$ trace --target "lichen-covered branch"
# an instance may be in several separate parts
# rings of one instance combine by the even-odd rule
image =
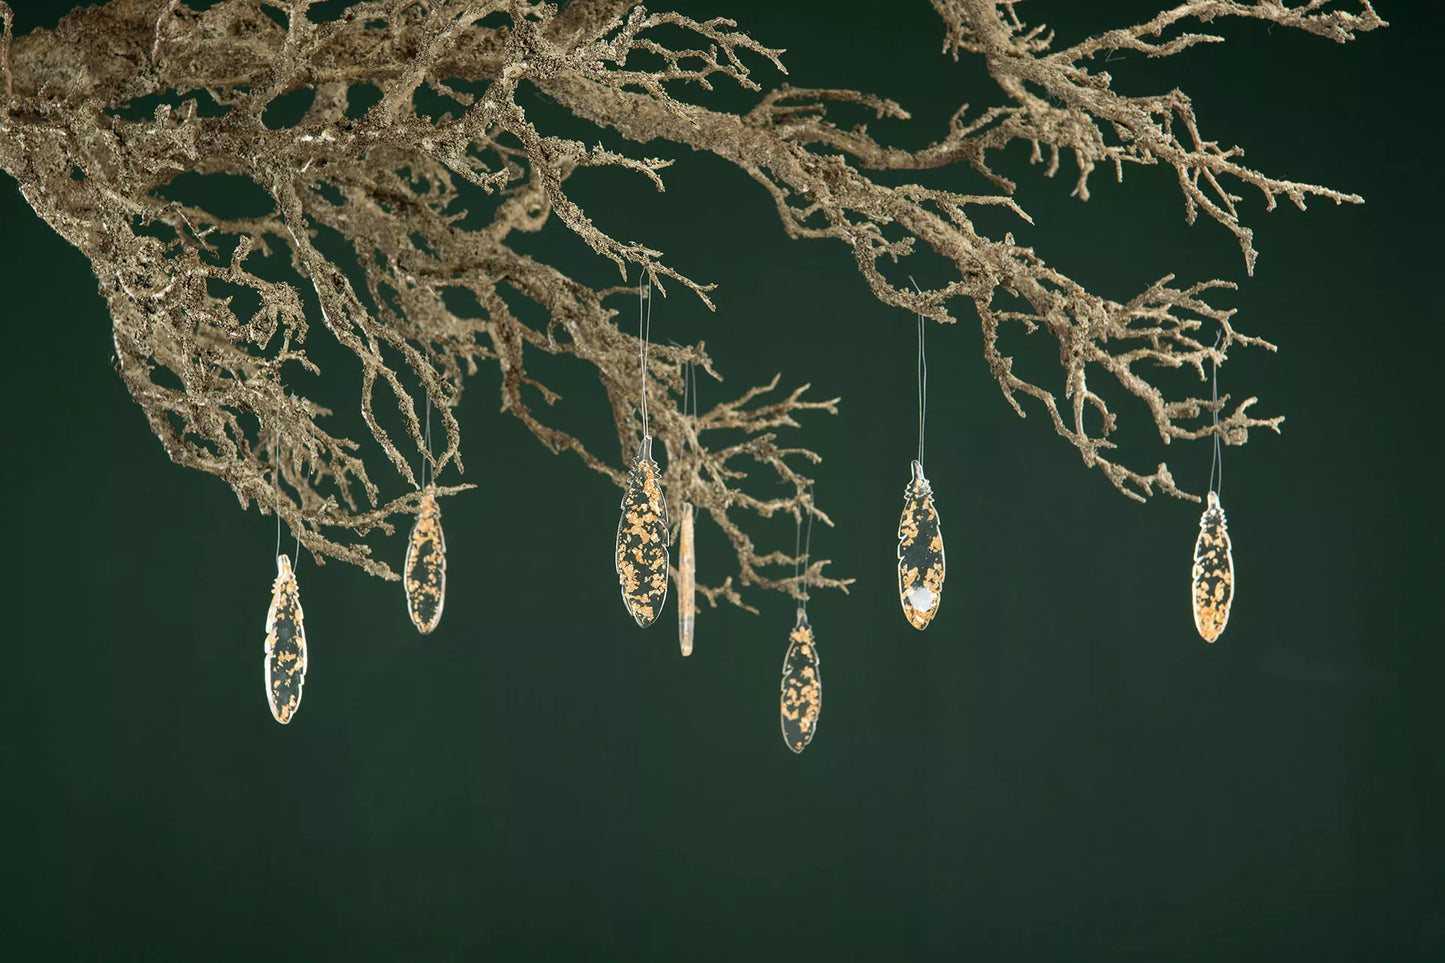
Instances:
[[[1384,24],[1365,1],[1347,13],[1333,0],[1186,3],[1055,52],[1047,30],[1025,27],[1008,0],[936,0],[948,53],[983,56],[1007,103],[975,113],[963,106],[931,146],[911,152],[829,119],[828,110],[865,108],[880,118],[908,120],[900,104],[862,91],[765,86],[754,71],[785,72],[779,54],[722,17],[703,21],[621,0],[574,0],[563,8],[520,0],[367,0],[324,16],[307,0],[223,0],[199,12],[180,0],[110,0],[25,37],[12,37],[10,9],[0,1],[0,163],[39,215],[89,259],[111,312],[118,369],[173,461],[224,478],[243,504],[277,512],[310,550],[394,578],[363,538],[419,507],[419,460],[461,472],[462,429],[453,412],[467,378],[495,364],[502,404],[553,452],[568,452],[620,485],[641,433],[639,342],[627,320],[640,277],[660,295],[673,286],[711,306],[708,280],[687,278],[622,225],[597,225],[567,192],[577,169],[613,166],[636,176],[636,190],[661,190],[676,147],[707,151],[737,166],[767,191],[789,236],[841,241],[880,302],[952,323],[951,299],[967,298],[983,326],[987,367],[1016,411],[1031,397],[1082,457],[1131,497],[1178,490],[1164,465],[1145,473],[1110,459],[1116,416],[1091,384],[1104,379],[1144,404],[1163,442],[1208,436],[1216,407],[1227,444],[1281,420],[1250,415],[1254,400],[1169,399],[1149,378],[1159,366],[1204,371],[1236,345],[1272,346],[1231,326],[1232,311],[1212,303],[1224,281],[1160,282],[1118,300],[1089,291],[1013,240],[979,233],[970,210],[993,205],[1029,221],[995,162],[1001,147],[1025,140],[1051,176],[1068,154],[1080,169],[1074,193],[1086,201],[1088,177],[1098,165],[1169,164],[1177,173],[1188,220],[1203,212],[1236,235],[1251,269],[1256,255],[1231,182],[1304,206],[1309,195],[1357,203],[1358,197],[1248,169],[1238,151],[1206,138],[1184,93],[1124,96],[1092,62],[1099,53],[1123,49],[1159,58],[1218,38],[1187,27],[1225,17],[1256,19],[1342,41]],[[702,344],[653,347],[646,367],[652,431],[665,451],[667,497],[692,501],[733,544],[737,569],[699,591],[750,608],[742,590],[847,586],[816,561],[792,578],[793,555],[756,546],[747,519],[806,512],[827,523],[801,471],[818,456],[779,439],[808,410],[837,414],[837,402],[779,388],[782,375],[692,416],[681,405],[686,364],[721,380]],[[618,451],[592,452],[550,413],[558,394],[528,371],[538,354],[568,356],[593,369],[611,401]],[[360,366],[355,395],[369,440],[336,434],[331,412],[293,387],[308,376],[355,377],[322,368],[316,338],[331,340]],[[555,218],[619,271],[617,287],[594,288],[515,246]],[[528,88],[638,149],[625,150],[550,134],[523,109]],[[1055,388],[1019,378],[1002,344],[1007,331],[1056,340],[1061,369]],[[975,195],[873,181],[869,171],[926,171],[960,163],[982,174],[987,189]],[[922,295],[897,282],[899,260],[926,248],[953,264],[956,278]],[[687,99],[722,82],[759,93],[753,109],[731,114]],[[183,174],[237,203],[183,202]],[[429,452],[423,424],[427,404],[440,416],[445,442]]]

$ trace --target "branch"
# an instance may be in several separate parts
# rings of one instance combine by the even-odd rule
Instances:
[[[763,87],[758,70],[785,72],[780,55],[721,18],[701,21],[622,0],[575,0],[563,10],[523,0],[363,0],[326,23],[311,20],[309,1],[223,0],[200,12],[174,0],[118,0],[69,15],[55,28],[12,39],[10,8],[0,1],[1,163],[37,213],[89,259],[111,312],[119,372],[173,461],[224,478],[243,505],[278,512],[311,552],[394,578],[364,540],[418,507],[417,463],[463,472],[457,405],[466,379],[495,363],[501,404],[553,452],[569,452],[620,486],[642,429],[637,403],[645,384],[669,499],[692,501],[733,544],[736,568],[698,591],[749,609],[746,590],[801,594],[808,586],[846,588],[818,559],[794,577],[794,556],[754,544],[750,519],[805,512],[831,525],[810,495],[816,453],[784,440],[809,412],[836,414],[838,399],[817,400],[806,385],[780,392],[781,375],[693,416],[681,406],[687,364],[721,382],[703,345],[653,346],[645,370],[612,302],[642,276],[659,296],[672,281],[711,308],[712,285],[683,276],[659,250],[595,222],[569,193],[569,178],[584,168],[619,167],[661,192],[674,146],[708,152],[747,173],[771,198],[788,236],[841,242],[879,302],[949,324],[953,298],[971,301],[984,335],[984,358],[1006,401],[1022,416],[1029,397],[1086,462],[1134,499],[1160,491],[1184,497],[1163,463],[1150,472],[1116,462],[1110,436],[1119,423],[1099,392],[1109,385],[1148,410],[1162,443],[1219,435],[1231,445],[1283,419],[1251,415],[1254,402],[1170,397],[1151,380],[1155,370],[1221,364],[1232,346],[1274,347],[1233,327],[1233,312],[1214,303],[1226,282],[1177,283],[1172,275],[1119,301],[1088,290],[1011,237],[987,237],[972,223],[975,209],[1000,207],[1032,224],[992,159],[1004,146],[1025,141],[1051,177],[1067,152],[1080,167],[1074,193],[1087,200],[1089,175],[1099,164],[1169,164],[1176,172],[1190,222],[1202,211],[1235,233],[1251,270],[1256,255],[1230,179],[1303,207],[1310,196],[1358,204],[1358,196],[1262,174],[1204,135],[1183,92],[1127,97],[1087,66],[1100,52],[1129,51],[1162,58],[1220,38],[1184,27],[1228,16],[1261,20],[1342,42],[1384,25],[1367,2],[1348,14],[1328,0],[1196,0],[1052,53],[1053,34],[1020,21],[1013,0],[932,0],[945,25],[945,53],[982,55],[1006,102],[977,111],[963,104],[928,147],[902,150],[862,125],[838,126],[829,112],[867,111],[881,127],[910,120],[894,100],[841,88]],[[529,369],[538,355],[571,357],[593,369],[611,404],[619,451],[593,452],[553,419],[558,395]],[[350,439],[330,428],[330,411],[292,390],[300,371],[336,380],[311,339],[328,339],[358,361],[358,404],[370,439]],[[618,270],[623,287],[594,288],[517,247],[554,218]],[[268,208],[230,217],[165,197],[180,174],[214,178],[239,197],[247,181]],[[548,131],[521,106],[525,88],[638,148],[607,146]],[[990,186],[975,194],[874,181],[872,171],[930,171],[959,164],[978,172]],[[1061,365],[1054,382],[1018,378],[1005,341],[1015,333],[1053,339]],[[954,276],[932,290],[914,292],[899,261],[927,249],[953,265]],[[759,94],[752,110],[731,114],[688,99],[723,82]],[[432,452],[417,405],[439,412],[447,443]],[[307,95],[311,104],[296,124],[279,123],[281,98]],[[366,465],[379,451],[391,471],[373,475]]]

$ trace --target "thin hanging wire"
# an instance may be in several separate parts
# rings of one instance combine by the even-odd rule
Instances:
[[[927,371],[925,343],[925,320],[920,308],[917,315],[918,331],[918,405],[919,427],[918,461],[921,466],[924,460],[924,440],[926,416]],[[924,293],[910,274],[909,279],[920,296]]]
[[[696,362],[688,361],[688,379],[691,385],[692,417],[695,425],[697,420],[699,411],[696,372]]]
[[[276,410],[277,422],[273,437],[273,492],[274,504],[273,511],[276,517],[276,540],[274,554],[280,556],[281,527],[279,483],[279,477],[281,468],[279,459],[281,403],[279,397]],[[292,566],[293,572],[299,563],[300,540],[298,529],[297,534],[297,540]]]
[[[431,414],[430,395],[428,390],[426,394],[425,410],[426,414],[424,435],[425,451],[422,464],[422,478],[424,486],[435,483],[435,469],[434,464],[431,468],[430,483],[427,482],[427,470],[431,462],[432,445],[431,432]]]
[[[299,526],[295,529],[296,537],[296,543],[292,565],[293,572],[295,572],[299,566],[299,559],[301,544],[300,534],[301,526]],[[297,396],[293,391],[292,396],[293,402],[299,401]]]
[[[276,543],[273,555],[280,555],[279,549],[281,534],[281,519],[279,511],[279,475],[280,471],[279,454],[280,419],[280,402],[278,398],[276,411],[277,419],[276,427],[273,436],[273,497],[274,503],[273,512],[276,517]]]
[[[1219,429],[1219,415],[1217,381],[1217,359],[1212,356],[1211,361],[1212,396],[1213,408],[1212,414],[1213,428],[1213,455],[1212,459],[1209,486],[1218,498],[1222,500],[1222,452],[1221,437]],[[1222,336],[1222,332],[1216,336],[1214,346],[1217,351]],[[1218,474],[1218,482],[1216,486],[1216,469]]]
[[[800,602],[800,609],[806,617],[806,607],[809,597],[806,581],[799,582],[800,576],[800,564],[805,573],[807,561],[810,555],[811,532],[813,520],[813,515],[811,509],[811,495],[812,487],[810,484],[807,490],[809,496],[807,504],[808,512],[808,524],[805,538],[803,538],[803,530],[801,518],[801,514],[795,516],[795,550],[794,554],[795,564],[794,581],[798,586]]]
[[[696,366],[693,360],[685,360],[683,364],[683,373],[684,391],[680,410],[684,418],[691,416],[695,432],[698,415],[697,384],[695,374]],[[679,349],[684,346],[669,338],[669,343]],[[695,447],[687,446],[696,454]]]
[[[695,362],[689,360],[684,363],[684,391],[681,409],[684,419],[691,415],[691,425],[694,437],[697,430],[697,413],[698,409],[695,370]],[[700,468],[700,459],[696,444],[689,443],[688,447],[692,458],[694,471]],[[684,479],[684,494],[690,494],[693,475],[689,474]]]
[[[644,438],[648,435],[649,424],[647,406],[647,358],[648,340],[650,336],[650,318],[652,301],[650,281],[646,283],[644,273],[639,274],[639,319],[640,367],[642,380],[641,399],[641,412]],[[646,292],[646,307],[644,319],[644,288]]]
[[[690,414],[689,405],[691,397],[691,389],[692,381],[691,376],[692,362],[687,360],[684,364],[684,392],[682,402],[682,413],[685,418]]]

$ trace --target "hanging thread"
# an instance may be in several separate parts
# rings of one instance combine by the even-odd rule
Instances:
[[[1217,496],[1222,497],[1222,455],[1221,436],[1219,428],[1219,410],[1217,384],[1217,358],[1211,355],[1212,404],[1212,423],[1213,427],[1212,438],[1213,448],[1209,487]],[[1214,346],[1217,351],[1222,335],[1221,331],[1216,337]],[[1216,487],[1216,466],[1218,470],[1218,483]]]
[[[795,518],[795,526],[794,581],[799,600],[800,607],[805,613],[809,595],[807,585],[807,560],[810,556],[811,531],[813,522],[813,516],[811,508],[811,497],[812,487],[810,483],[807,490],[807,500],[806,504],[808,519],[806,534],[800,541],[803,531],[801,516]],[[800,575],[800,563],[802,567]]]
[[[299,570],[299,556],[301,544],[300,534],[305,523],[299,524],[295,530],[296,538],[296,543],[293,554],[293,571]],[[298,396],[293,392],[291,396],[294,404],[298,401]]]
[[[278,397],[276,405],[276,424],[273,431],[273,452],[272,456],[273,470],[273,512],[276,517],[276,540],[274,554],[280,555],[281,525],[281,519],[279,507],[279,485],[280,465],[279,456],[281,409],[281,398]],[[284,387],[281,394],[284,395]]]
[[[641,386],[641,408],[642,430],[645,438],[649,433],[649,424],[647,404],[647,354],[650,337],[650,318],[652,301],[650,281],[645,283],[641,272],[639,278],[639,330]],[[644,286],[646,291],[646,313],[644,322]]]
[[[435,483],[435,468],[432,461],[431,414],[430,393],[428,389],[425,393],[425,410],[424,443],[425,450],[422,462],[422,478],[424,487]],[[427,473],[429,465],[431,478],[427,481]]]
[[[924,461],[924,442],[926,415],[927,372],[925,342],[925,320],[920,308],[917,314],[918,334],[918,412],[919,420],[918,461],[921,465]],[[921,298],[923,293],[916,281],[910,274],[909,279]]]

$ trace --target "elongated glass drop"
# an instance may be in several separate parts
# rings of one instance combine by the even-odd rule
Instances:
[[[795,753],[801,753],[811,741],[815,734],[821,709],[821,687],[820,660],[816,649],[813,632],[803,609],[799,607],[796,625],[790,634],[790,644],[784,660],[781,689],[780,716],[783,738],[788,747]]]
[[[678,597],[679,639],[681,654],[685,657],[690,655],[693,649],[696,609],[696,589],[694,529],[694,510],[691,503],[684,502],[680,527],[680,550],[678,564]]]
[[[899,595],[905,617],[911,625],[920,630],[926,628],[938,610],[945,573],[945,556],[938,515],[933,502],[931,487],[918,460],[911,461],[912,478],[905,491],[905,503],[898,530],[899,543],[897,551]]]
[[[299,599],[299,590],[289,557],[283,554],[277,557],[278,572],[273,585],[273,595],[266,622],[264,673],[267,698],[273,716],[278,723],[289,724],[299,706],[307,667],[307,653],[302,610]]]
[[[409,536],[403,576],[409,615],[418,631],[427,635],[435,629],[442,615],[445,598],[446,568],[445,544],[435,486],[430,485],[423,491],[419,513]]]
[[[1200,519],[1200,532],[1195,546],[1191,588],[1194,621],[1197,631],[1206,642],[1214,642],[1225,629],[1231,608],[1234,586],[1234,570],[1231,545],[1224,512],[1216,494],[1212,490],[1208,495],[1207,505]]]
[[[656,619],[665,601],[669,578],[669,530],[666,507],[658,467],[651,457],[652,436],[645,434],[630,474],[628,484],[621,504],[622,512],[617,531],[615,562],[622,596],[627,609],[640,627],[647,627]]]

